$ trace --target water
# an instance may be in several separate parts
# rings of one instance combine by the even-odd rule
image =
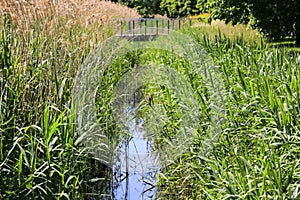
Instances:
[[[152,153],[153,147],[153,142],[150,137],[146,137],[147,132],[143,126],[147,119],[143,118],[136,119],[135,116],[137,108],[130,107],[124,111],[127,112],[128,119],[126,117],[125,124],[128,128],[130,137],[126,140],[120,144],[119,149],[115,156],[115,164],[113,168],[113,178],[114,176],[113,185],[113,190],[112,195],[114,200],[151,200],[156,198],[156,185],[157,181],[156,178],[156,174],[159,169],[157,168],[158,158],[155,154]]]
[[[139,199],[150,200],[155,199],[156,187],[156,171],[149,171],[149,169],[145,169],[145,172],[132,172],[128,169],[131,161],[125,161],[131,157],[126,154],[122,159],[121,162],[126,162],[121,167],[119,166],[114,168],[114,173],[116,188],[114,191],[114,200],[124,200],[122,199],[130,200],[135,200]],[[142,151],[147,151],[148,144],[147,140],[140,139],[136,139],[132,138],[128,144],[127,148],[128,152],[137,150]],[[142,162],[143,157],[140,161]]]

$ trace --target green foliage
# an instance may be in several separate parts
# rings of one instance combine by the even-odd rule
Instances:
[[[17,26],[7,15],[1,25],[0,42],[0,171],[0,199],[83,199],[89,197],[88,193],[96,192],[104,194],[107,182],[105,178],[108,172],[100,162],[95,161],[81,144],[75,144],[77,139],[76,126],[76,114],[72,105],[72,99],[71,92],[76,69],[85,57],[88,50],[88,44],[80,52],[78,43],[73,48],[65,46],[64,39],[76,43],[76,36],[70,33],[75,32],[79,33],[83,30],[73,27],[66,38],[60,33],[68,30],[61,30],[53,29],[52,35],[47,34],[42,22],[34,24],[34,29],[30,32]],[[102,178],[97,182],[90,182],[96,178]],[[77,53],[73,58],[70,52]]]
[[[213,151],[205,155],[201,153],[202,139],[201,135],[206,134],[205,130],[198,130],[199,136],[189,152],[182,156],[173,164],[166,167],[159,173],[158,179],[160,199],[285,199],[298,199],[300,195],[299,191],[300,153],[299,138],[300,132],[299,113],[299,98],[300,90],[297,80],[300,72],[298,68],[299,62],[298,55],[283,49],[270,49],[261,44],[252,46],[246,43],[242,39],[233,41],[218,34],[213,41],[200,37],[195,31],[195,37],[207,50],[214,60],[214,64],[218,65],[227,91],[227,99],[226,124],[218,140],[214,145]]]
[[[253,4],[253,7],[251,8],[253,17],[257,19],[254,27],[261,28],[263,32],[267,34],[271,39],[282,39],[287,36],[291,37],[295,36],[298,30],[299,33],[300,29],[295,29],[295,25],[299,26],[300,21],[299,20],[300,18],[299,3],[295,1],[291,0],[286,1],[282,1],[276,0],[278,1],[269,1],[263,2],[259,4]]]
[[[191,72],[189,70],[190,67],[188,62],[170,52],[167,52],[162,50],[150,49],[144,50],[136,50],[122,55],[116,59],[108,66],[100,80],[100,84],[97,93],[96,103],[98,108],[99,124],[103,125],[103,129],[106,135],[112,135],[114,141],[118,141],[119,134],[123,131],[115,124],[111,104],[113,92],[118,82],[129,70],[133,69],[142,68],[146,66],[164,65],[175,69],[182,72],[183,75],[188,78],[192,76]],[[139,108],[135,117],[137,119],[149,116],[153,116],[153,110],[150,106],[154,104],[159,105],[165,110],[166,118],[162,129],[155,138],[159,144],[164,140],[173,136],[178,131],[181,117],[179,106],[180,101],[175,97],[174,92],[170,90],[167,86],[163,85],[147,84],[135,91],[134,107],[138,105]],[[194,87],[198,87],[200,83],[199,79],[187,79],[192,82]],[[148,99],[151,95],[151,100]]]
[[[227,22],[232,22],[233,24],[242,23],[248,24],[249,22],[252,27],[256,28],[266,35],[270,39],[283,39],[286,37],[300,37],[299,32],[299,24],[300,14],[298,2],[293,0],[283,1],[278,0],[274,1],[272,0],[256,1],[252,0],[244,1],[226,0],[224,1],[218,0],[216,1],[208,1],[207,6],[211,8],[211,17],[214,19],[219,19],[224,20]],[[299,43],[296,44],[300,45]]]
[[[152,1],[136,0],[117,0],[114,2],[118,2],[132,8],[134,8],[144,17],[150,17],[154,15],[155,14],[161,14],[171,18],[177,18],[190,16],[199,14],[200,13],[208,11],[208,8],[206,4],[205,5],[206,0],[178,0],[180,1],[172,0],[156,0]]]
[[[202,136],[207,134],[207,115],[203,114],[199,121],[200,127],[197,132],[198,136],[190,150],[160,172],[158,176],[158,193],[162,199],[299,199],[300,171],[300,124],[299,119],[300,115],[299,54],[283,49],[270,49],[263,43],[250,46],[242,39],[230,40],[220,34],[214,38],[203,37],[197,32],[192,32],[198,42],[203,45],[218,66],[227,91],[226,124],[212,152],[204,156],[200,153],[203,140]],[[106,167],[91,157],[83,145],[75,143],[78,137],[76,130],[76,116],[72,103],[72,87],[77,68],[90,50],[89,41],[83,44],[77,44],[76,33],[81,34],[84,30],[74,26],[69,31],[60,26],[50,34],[46,33],[43,24],[36,24],[31,33],[17,28],[7,15],[0,36],[0,199],[101,199],[110,194],[108,177],[112,174]],[[202,78],[192,73],[186,60],[164,52],[150,50],[144,53],[135,52],[120,58],[107,70],[98,95],[103,94],[99,106],[107,106],[112,92],[111,87],[124,72],[138,64],[144,64],[150,60],[173,68],[181,72],[191,84],[197,93],[196,97],[204,112],[209,112],[210,95],[202,84]],[[144,91],[145,100],[148,93],[155,92],[159,95],[154,97],[154,103],[160,103],[167,108],[168,121],[161,134],[165,136],[180,126],[180,117],[177,109],[181,102],[165,87],[151,87]],[[99,122],[106,122],[104,118],[114,120],[108,107],[104,107],[102,114],[99,107]],[[150,109],[150,102],[145,101],[146,109]],[[240,13],[236,7],[233,13]],[[64,36],[61,32],[68,32]],[[73,45],[67,47],[66,43]],[[116,129],[107,131],[119,131]]]
[[[139,14],[140,14],[144,17],[151,17],[155,15],[155,14],[159,14],[161,13],[160,6],[160,0],[147,1],[135,0],[134,2],[136,6],[135,6]]]
[[[197,14],[201,13],[200,12],[200,11],[197,7],[197,0],[179,0],[181,1],[175,0],[162,0],[160,6],[164,14],[171,18],[177,18],[189,16]]]

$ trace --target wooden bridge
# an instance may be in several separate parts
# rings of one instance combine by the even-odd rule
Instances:
[[[143,41],[154,40],[157,36],[162,35],[167,35],[172,31],[179,30],[186,27],[190,27],[191,26],[194,19],[186,18],[182,19],[162,18],[130,18],[126,19],[122,18],[124,19],[115,19],[118,28],[117,32],[117,36],[128,39],[128,40],[137,41]]]

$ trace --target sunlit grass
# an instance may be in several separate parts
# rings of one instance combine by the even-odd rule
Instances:
[[[74,145],[78,137],[76,130],[76,115],[72,103],[72,90],[74,78],[78,68],[89,52],[102,41],[113,33],[105,21],[94,21],[86,24],[85,19],[76,13],[58,13],[59,7],[67,4],[57,4],[45,1],[38,1],[33,4],[29,2],[5,1],[6,5],[1,4],[0,41],[1,56],[0,61],[0,179],[0,199],[82,199],[93,196],[100,196],[109,193],[108,188],[109,182],[106,178],[109,172],[100,162],[93,159],[82,144]]]
[[[208,51],[213,58],[216,65],[221,66],[220,71],[223,75],[223,79],[227,92],[227,121],[219,140],[214,145],[214,150],[207,155],[199,154],[202,145],[201,138],[195,144],[192,152],[182,156],[174,165],[168,166],[159,176],[159,184],[162,189],[162,199],[178,198],[183,199],[187,198],[198,199],[282,199],[299,199],[299,171],[300,167],[299,148],[299,88],[297,83],[299,59],[299,55],[292,53],[283,49],[270,49],[263,46],[259,47],[247,44],[241,41],[232,40],[216,36],[215,40],[203,40],[200,35],[199,41]]]
[[[132,10],[118,13],[117,4],[111,4],[113,8],[105,7],[106,12],[98,13],[94,19],[91,13],[104,6],[103,2],[89,10],[94,4],[90,2],[78,1],[74,4],[51,4],[47,1],[42,1],[36,6],[31,7],[28,2],[23,4],[12,1],[4,1],[10,3],[10,7],[1,7],[0,62],[0,199],[86,199],[93,196],[102,199],[110,194],[108,186],[111,172],[99,162],[92,158],[83,145],[77,144],[76,117],[72,102],[72,88],[77,70],[88,54],[102,41],[114,33],[104,16],[115,10],[111,17],[136,16]],[[174,164],[164,168],[158,176],[159,180],[158,189],[161,199],[298,199],[300,180],[300,141],[299,120],[300,106],[299,70],[300,58],[298,53],[286,48],[270,48],[260,36],[254,31],[247,30],[245,26],[239,25],[234,27],[213,21],[212,26],[200,23],[192,30],[188,31],[207,51],[212,57],[216,65],[220,66],[220,72],[227,91],[227,121],[218,141],[214,145],[213,151],[206,155],[201,155],[202,136],[206,134],[207,119],[201,120],[201,127],[198,131],[199,136],[189,152],[181,156]],[[150,52],[136,57],[130,54],[128,62],[117,60],[118,68],[111,68],[113,74],[121,73],[116,70],[125,70],[134,67],[135,62],[150,60],[170,65],[188,77],[188,63],[167,53]],[[162,103],[169,107],[169,127],[165,127],[165,134],[178,127],[177,121],[172,119],[172,109],[176,109],[179,100],[170,98],[171,94],[165,89],[154,103]],[[120,74],[110,78],[100,87],[106,96],[101,105],[109,101],[110,89],[107,87],[118,80],[112,78],[119,78]],[[197,77],[190,80],[194,87],[209,100],[209,96],[201,84],[201,78]],[[99,113],[101,119],[114,119],[110,112]],[[158,87],[145,92],[158,92]],[[163,101],[169,97],[170,104]],[[66,13],[57,13],[60,8]]]
[[[227,38],[233,40],[241,38],[245,41],[253,43],[255,42],[259,42],[260,41],[262,36],[258,33],[258,31],[247,28],[247,26],[240,24],[233,26],[230,24],[224,24],[226,23],[218,20],[215,20],[210,23],[204,22],[195,23],[193,27],[199,29],[200,34],[204,35],[212,39],[217,35],[225,36]]]

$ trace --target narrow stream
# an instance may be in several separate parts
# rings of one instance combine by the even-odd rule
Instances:
[[[131,106],[124,111],[128,117],[125,121],[125,126],[126,126],[130,136],[128,139],[121,143],[115,157],[116,162],[113,168],[113,188],[112,195],[114,200],[152,200],[156,198],[156,175],[159,169],[157,168],[158,158],[152,152],[153,146],[153,142],[150,138],[146,138],[147,131],[143,126],[147,119],[143,118],[136,119],[136,107]]]

